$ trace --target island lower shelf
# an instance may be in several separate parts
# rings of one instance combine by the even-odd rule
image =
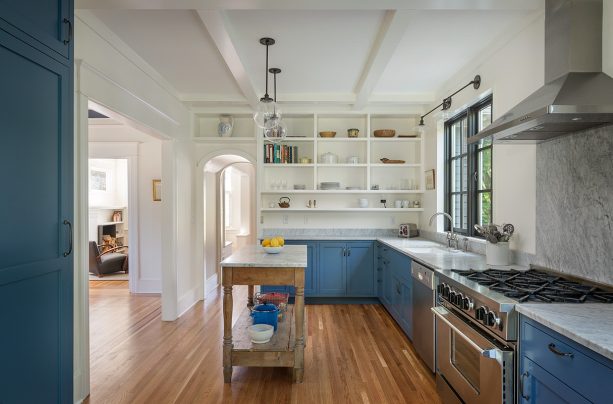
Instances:
[[[249,309],[245,308],[240,314],[235,324],[232,329],[233,342],[232,355],[232,364],[236,366],[282,367],[294,367],[295,334],[294,305],[288,305],[284,320],[278,323],[277,329],[269,342],[262,344],[252,343],[248,332],[248,328],[252,323]]]

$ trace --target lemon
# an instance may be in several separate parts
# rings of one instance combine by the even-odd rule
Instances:
[[[273,247],[279,247],[280,245],[277,239],[272,239],[270,242],[270,246]]]
[[[269,239],[265,239],[263,240],[261,245],[264,247],[269,247],[271,244],[271,240]]]
[[[278,237],[277,240],[280,246],[284,246],[284,239],[282,237]]]

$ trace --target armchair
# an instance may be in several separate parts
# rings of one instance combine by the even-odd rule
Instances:
[[[127,274],[129,272],[128,263],[128,255],[116,251],[123,249],[127,249],[127,246],[114,247],[101,253],[96,242],[91,240],[89,243],[89,272],[101,277],[107,274],[123,271]]]

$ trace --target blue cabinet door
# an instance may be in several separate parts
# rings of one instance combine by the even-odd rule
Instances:
[[[72,0],[0,0],[0,28],[25,41],[44,52],[67,59],[71,58],[73,26],[72,10],[73,6]]]
[[[412,284],[405,279],[401,278],[397,278],[399,292],[396,307],[396,311],[398,315],[398,321],[400,326],[404,330],[408,337],[412,339]]]
[[[73,134],[72,130],[73,116],[72,66],[62,64],[0,29],[0,120],[1,124],[0,175],[3,190],[0,197],[0,222],[5,230],[0,235],[0,336],[0,403],[73,403],[73,265],[71,224],[73,220]],[[27,6],[10,1],[19,9]],[[2,8],[7,7],[8,2],[2,2]]]
[[[374,259],[373,242],[347,242],[346,264],[347,274],[347,296],[358,297],[372,297],[376,295],[375,280],[375,272],[373,263]]]
[[[316,256],[315,256],[317,249],[315,243],[309,242],[307,245],[307,262],[308,264],[305,270],[305,286],[304,290],[305,296],[313,296],[317,294],[317,285]]]
[[[375,262],[377,274],[377,296],[383,303],[384,295],[384,289],[385,267],[382,252],[383,245],[378,241],[376,244],[376,257]]]
[[[323,296],[345,296],[346,288],[346,276],[345,265],[346,261],[345,257],[346,247],[346,243],[326,242],[319,242],[318,275],[319,290],[318,295]]]
[[[519,402],[523,404],[531,404],[535,403],[544,404],[571,403],[575,404],[586,403],[591,403],[588,400],[536,364],[525,356],[521,356],[519,390],[518,396]]]

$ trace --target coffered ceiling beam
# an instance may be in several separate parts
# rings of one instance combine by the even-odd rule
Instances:
[[[359,1],[351,0],[251,0],[129,0],[75,0],[76,9],[174,9],[219,10],[251,10],[255,9],[274,10],[535,10],[544,8],[544,0],[490,0],[486,1],[478,0],[435,1],[429,0],[363,0]]]
[[[354,104],[354,110],[362,110],[368,103],[370,95],[375,87],[403,37],[410,22],[411,17],[414,15],[411,11],[394,11],[390,10],[386,12],[379,31],[372,48],[367,62],[356,87],[356,100]]]
[[[249,105],[255,110],[259,102],[259,98],[252,81],[249,76],[231,39],[229,22],[221,11],[214,11],[196,10],[199,16],[213,40],[226,64]]]

